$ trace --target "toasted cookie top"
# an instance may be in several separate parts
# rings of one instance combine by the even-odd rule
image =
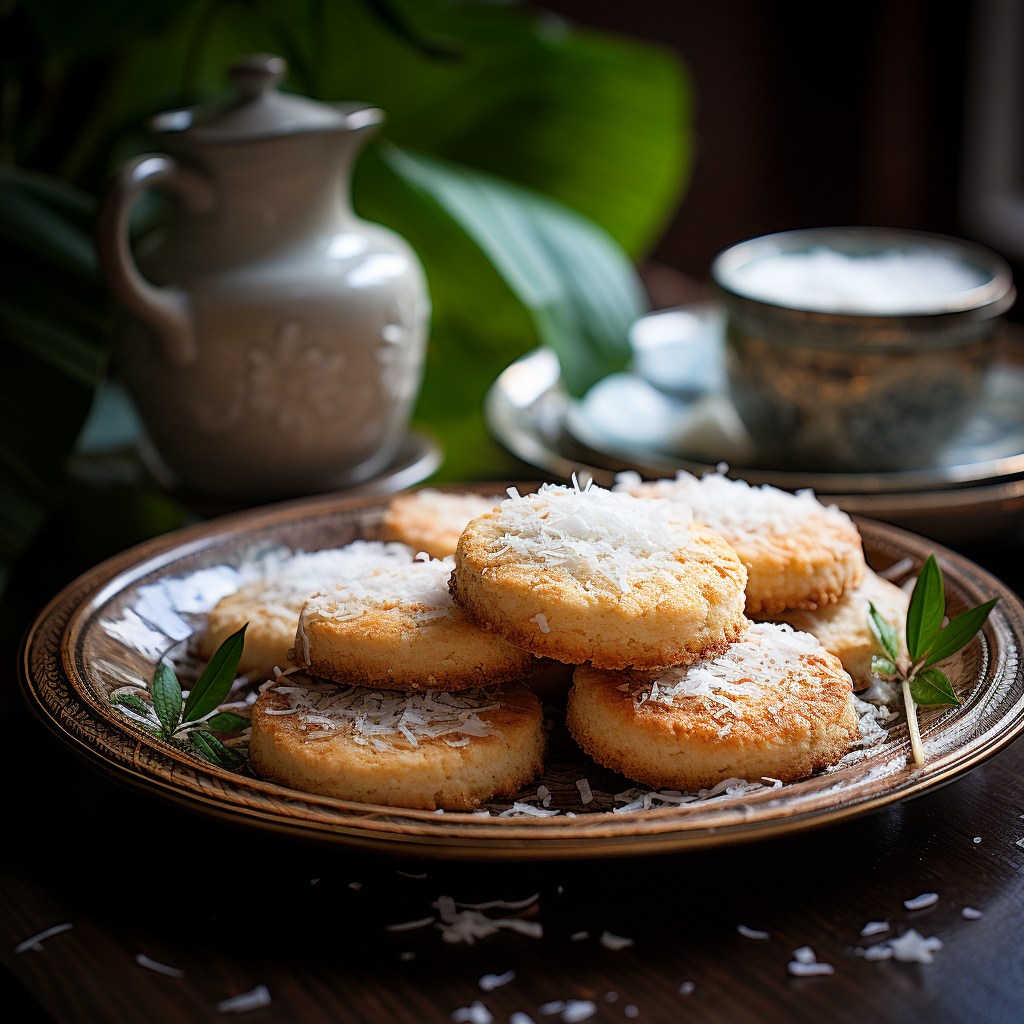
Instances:
[[[851,690],[850,681],[837,658],[827,652],[815,637],[780,623],[751,623],[744,634],[721,655],[691,664],[645,673],[627,673],[616,689],[630,697],[637,709],[649,702],[657,716],[685,709],[688,725],[698,731],[707,731],[721,738],[729,734],[783,738],[808,719],[833,714],[832,704],[845,707]]]
[[[432,557],[439,558],[454,554],[459,537],[470,521],[494,509],[498,502],[493,496],[487,497],[471,492],[450,492],[426,488],[410,494],[400,495],[392,500],[381,523],[380,536],[385,539],[405,543],[418,552],[423,551]]]
[[[448,583],[455,561],[450,557],[440,560],[421,554],[410,560],[371,560],[355,566],[332,586],[323,586],[308,600],[302,614],[303,623],[314,617],[344,621],[355,619],[372,610],[405,612],[415,624],[451,616],[454,603],[448,591]]]
[[[519,561],[560,568],[587,589],[627,591],[630,585],[679,573],[678,552],[690,546],[692,516],[687,509],[669,504],[642,502],[630,495],[614,493],[589,483],[584,488],[545,484],[534,494],[519,495],[514,487],[495,513],[477,521],[487,550],[497,564]]]
[[[414,552],[403,543],[357,540],[342,548],[321,550],[316,552],[297,552],[289,558],[268,565],[264,570],[261,578],[246,584],[238,593],[238,600],[245,600],[254,607],[297,614],[307,599],[337,580],[373,567],[407,565],[412,563]]]
[[[285,679],[261,696],[261,713],[273,716],[293,715],[299,727],[305,726],[303,740],[315,740],[345,736],[358,746],[365,746],[381,752],[394,748],[416,749],[423,743],[442,742],[451,747],[465,747],[472,738],[501,734],[497,725],[502,705],[501,686],[471,689],[457,693],[428,691],[402,692],[353,685],[345,686],[297,674]]]
[[[752,486],[743,480],[733,480],[718,473],[709,473],[700,478],[681,470],[675,479],[642,482],[638,474],[631,472],[619,474],[614,490],[639,497],[668,499],[689,508],[695,520],[716,530],[729,542],[770,548],[774,537],[817,530],[824,524],[857,535],[850,517],[835,507],[822,505],[809,489],[792,494],[769,485]]]

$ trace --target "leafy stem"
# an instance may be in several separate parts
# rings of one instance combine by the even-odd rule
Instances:
[[[998,599],[993,599],[965,612],[943,625],[945,614],[944,578],[935,558],[932,554],[926,561],[916,582],[909,605],[906,620],[907,654],[902,654],[896,630],[882,617],[873,604],[869,602],[868,620],[882,654],[872,656],[872,672],[880,677],[900,683],[907,714],[912,749],[915,763],[923,766],[925,757],[917,716],[917,706],[960,705],[959,700],[948,677],[935,664],[950,657],[969,643],[981,628]]]
[[[165,741],[181,743],[187,740],[193,752],[219,766],[236,767],[243,762],[240,755],[217,738],[214,733],[229,734],[238,732],[249,725],[249,720],[243,716],[219,709],[234,683],[243,647],[246,624],[221,644],[185,699],[173,667],[163,662],[157,665],[150,688],[151,706],[137,693],[117,693],[110,699],[129,717]]]

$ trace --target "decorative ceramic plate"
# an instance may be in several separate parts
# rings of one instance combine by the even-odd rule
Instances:
[[[919,770],[911,764],[905,720],[899,715],[875,744],[852,752],[838,766],[782,788],[731,786],[723,792],[648,798],[632,781],[597,766],[570,741],[556,708],[546,710],[552,724],[545,776],[518,796],[521,801],[535,800],[540,781],[550,790],[555,816],[541,817],[517,815],[510,801],[490,804],[488,816],[374,806],[306,794],[255,778],[246,768],[235,771],[215,766],[142,730],[109,701],[114,689],[150,680],[159,658],[170,655],[188,678],[190,640],[203,626],[206,610],[238,585],[240,570],[268,551],[321,549],[373,534],[387,503],[383,500],[321,496],[240,513],[167,534],[114,557],[79,578],[49,604],[26,635],[20,660],[23,688],[33,710],[67,745],[125,782],[203,813],[261,828],[406,855],[475,859],[541,859],[632,855],[747,841],[835,822],[941,786],[993,755],[1024,730],[1024,606],[1005,586],[966,559],[898,529],[867,520],[859,522],[869,560],[877,570],[895,569],[898,579],[911,576],[933,549],[945,574],[949,614],[998,594],[1000,600],[981,633],[947,670],[963,702],[961,707],[922,711],[920,724],[929,761]],[[577,782],[587,779],[594,798],[584,805]],[[499,484],[473,486],[482,493],[503,493]]]

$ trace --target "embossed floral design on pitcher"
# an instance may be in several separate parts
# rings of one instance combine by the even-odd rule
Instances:
[[[121,309],[121,369],[163,459],[185,483],[211,493],[235,496],[276,497],[355,484],[383,470],[401,443],[422,376],[429,305],[422,268],[408,245],[392,231],[354,216],[348,200],[350,170],[359,148],[383,118],[379,110],[359,104],[325,105],[275,89],[287,69],[283,59],[263,55],[239,61],[230,70],[239,92],[226,102],[158,115],[150,126],[170,155],[150,154],[126,163],[114,179],[101,213],[98,238],[104,275]],[[131,204],[144,188],[167,187],[181,200],[182,212],[139,246],[137,270],[126,237]]]

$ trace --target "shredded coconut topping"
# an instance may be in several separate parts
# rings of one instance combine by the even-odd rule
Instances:
[[[415,559],[405,563],[395,560],[367,564],[348,574],[332,587],[323,587],[308,602],[302,612],[301,626],[305,627],[310,621],[326,619],[345,621],[359,618],[368,611],[398,609],[410,613],[417,625],[440,618],[451,617],[454,604],[448,589],[449,578],[454,567],[454,560],[450,557],[440,560],[417,554]]]
[[[308,553],[298,552],[283,560],[265,564],[260,582],[249,585],[259,588],[259,598],[269,611],[287,617],[298,613],[307,599],[323,588],[331,586],[335,581],[374,566],[409,564],[413,558],[413,551],[404,544],[357,540],[340,549],[329,549]]]
[[[767,485],[753,487],[743,480],[732,480],[720,474],[710,473],[700,479],[681,470],[676,478],[642,483],[637,473],[619,473],[614,490],[645,498],[665,499],[690,509],[694,520],[720,532],[728,542],[741,542],[765,548],[773,547],[772,536],[814,530],[814,520],[851,528],[850,518],[834,506],[827,507],[818,502],[811,490],[803,490],[793,494]]]
[[[783,685],[791,675],[798,660],[809,655],[821,655],[823,650],[818,640],[809,634],[795,631],[790,626],[773,623],[751,623],[741,639],[730,646],[726,653],[718,657],[697,662],[693,665],[670,668],[656,680],[636,685],[630,691],[637,706],[649,701],[671,706],[682,698],[704,697],[719,706],[719,714],[731,714],[739,719],[743,717],[743,700],[760,696],[764,691]]]
[[[479,714],[500,708],[500,686],[474,689],[453,693],[428,690],[404,692],[316,682],[302,675],[300,684],[278,685],[276,691],[286,698],[289,711],[294,711],[301,726],[313,727],[304,738],[313,740],[347,734],[355,743],[382,751],[396,747],[417,748],[420,740],[441,739],[451,747],[466,746],[472,738],[500,733],[480,718]]]
[[[503,533],[491,542],[492,553],[526,559],[552,567],[562,567],[586,589],[600,588],[628,591],[631,585],[642,580],[674,577],[680,567],[676,555],[690,544],[690,512],[673,504],[644,502],[628,494],[614,493],[589,483],[582,489],[574,482],[572,487],[544,484],[537,493],[521,496],[516,491],[498,507],[497,523]]]

